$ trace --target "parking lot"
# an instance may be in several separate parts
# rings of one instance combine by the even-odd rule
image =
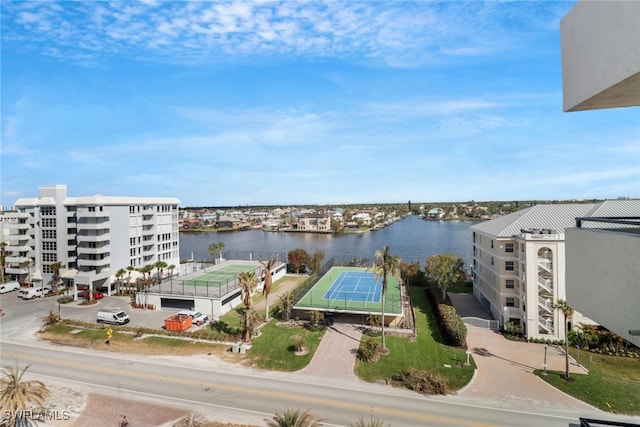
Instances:
[[[18,292],[14,291],[0,295],[0,306],[5,314],[1,317],[0,326],[4,339],[11,337],[17,339],[24,335],[25,330],[33,331],[38,330],[42,324],[42,318],[50,312],[59,313],[62,319],[70,319],[85,322],[96,323],[97,313],[101,308],[119,308],[124,310],[129,316],[131,320],[126,326],[132,327],[161,328],[164,324],[165,319],[177,313],[179,309],[152,310],[134,309],[130,307],[130,296],[105,296],[91,305],[83,305],[83,300],[74,301],[66,304],[59,304],[58,299],[63,295],[39,297],[29,300],[18,299]],[[194,325],[190,330],[198,328]]]

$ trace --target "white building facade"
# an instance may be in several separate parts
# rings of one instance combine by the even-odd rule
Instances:
[[[114,283],[116,271],[130,267],[138,268],[161,261],[169,265],[180,265],[179,252],[178,199],[172,198],[91,196],[85,197],[68,197],[66,185],[40,186],[38,198],[24,198],[17,200],[11,213],[18,221],[5,222],[6,256],[6,272],[24,283],[42,282],[47,283],[52,279],[51,265],[58,262],[62,264],[61,277],[70,284],[84,284],[94,289]]]
[[[474,250],[473,270],[474,282],[474,295],[502,326],[510,322],[518,327],[529,338],[565,339],[563,313],[554,308],[558,300],[567,300],[565,230],[575,226],[576,218],[591,216],[604,209],[610,212],[617,212],[620,217],[640,209],[640,200],[610,201],[593,204],[559,204],[537,205],[472,227]],[[595,323],[577,310],[570,321],[570,327],[581,323]]]

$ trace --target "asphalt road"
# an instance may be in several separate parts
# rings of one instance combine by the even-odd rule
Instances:
[[[33,377],[95,392],[184,408],[207,415],[220,414],[227,420],[262,425],[264,419],[289,407],[311,409],[314,414],[325,419],[327,425],[345,426],[354,423],[360,417],[379,417],[392,426],[524,426],[565,426],[578,425],[578,416],[597,418],[603,413],[579,413],[575,410],[552,411],[533,402],[529,407],[507,408],[495,406],[493,402],[456,396],[426,397],[406,390],[358,381],[340,381],[309,376],[298,373],[284,373],[247,369],[230,369],[207,363],[182,363],[179,358],[134,356],[56,346],[37,341],[33,335],[41,324],[41,318],[50,310],[57,311],[57,303],[51,298],[27,301],[2,296],[0,302],[7,313],[0,321],[1,342],[0,357],[3,367],[17,359],[21,365],[32,364],[28,372]],[[93,316],[88,309],[62,306],[63,317]],[[150,313],[147,317],[142,316],[135,321],[147,320],[155,322]],[[161,319],[169,313],[154,313]],[[120,300],[106,301],[111,306]]]

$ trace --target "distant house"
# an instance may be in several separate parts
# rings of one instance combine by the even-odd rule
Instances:
[[[445,211],[442,209],[438,207],[432,209],[427,212],[427,218],[430,219],[442,219],[445,215]]]
[[[237,218],[228,216],[224,216],[220,217],[216,224],[218,228],[232,228],[236,229],[239,228],[242,221]]]
[[[361,212],[352,216],[352,219],[360,222],[365,225],[371,225],[371,217],[370,213],[366,212]]]
[[[297,217],[297,231],[322,232],[331,232],[331,215],[327,213],[311,213],[309,214],[304,214]]]

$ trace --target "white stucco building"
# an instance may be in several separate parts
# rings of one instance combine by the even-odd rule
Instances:
[[[577,217],[597,217],[605,213],[621,217],[631,217],[640,210],[640,200],[610,200],[601,203],[575,204],[548,204],[536,205],[471,227],[473,233],[474,255],[473,265],[474,295],[502,326],[510,322],[520,326],[523,333],[529,338],[565,339],[563,314],[554,307],[558,300],[567,300],[567,248],[565,236],[566,230],[575,226]],[[577,310],[570,321],[572,326],[582,323],[595,323]]]
[[[91,196],[83,197],[68,197],[66,185],[40,186],[38,197],[17,199],[12,212],[5,213],[18,220],[5,222],[6,250],[9,254],[6,259],[6,272],[22,282],[49,282],[52,276],[51,265],[57,262],[62,263],[61,277],[70,284],[83,284],[95,288],[113,283],[117,270],[131,266],[138,268],[161,261],[169,265],[179,265],[178,199],[172,198]]]

